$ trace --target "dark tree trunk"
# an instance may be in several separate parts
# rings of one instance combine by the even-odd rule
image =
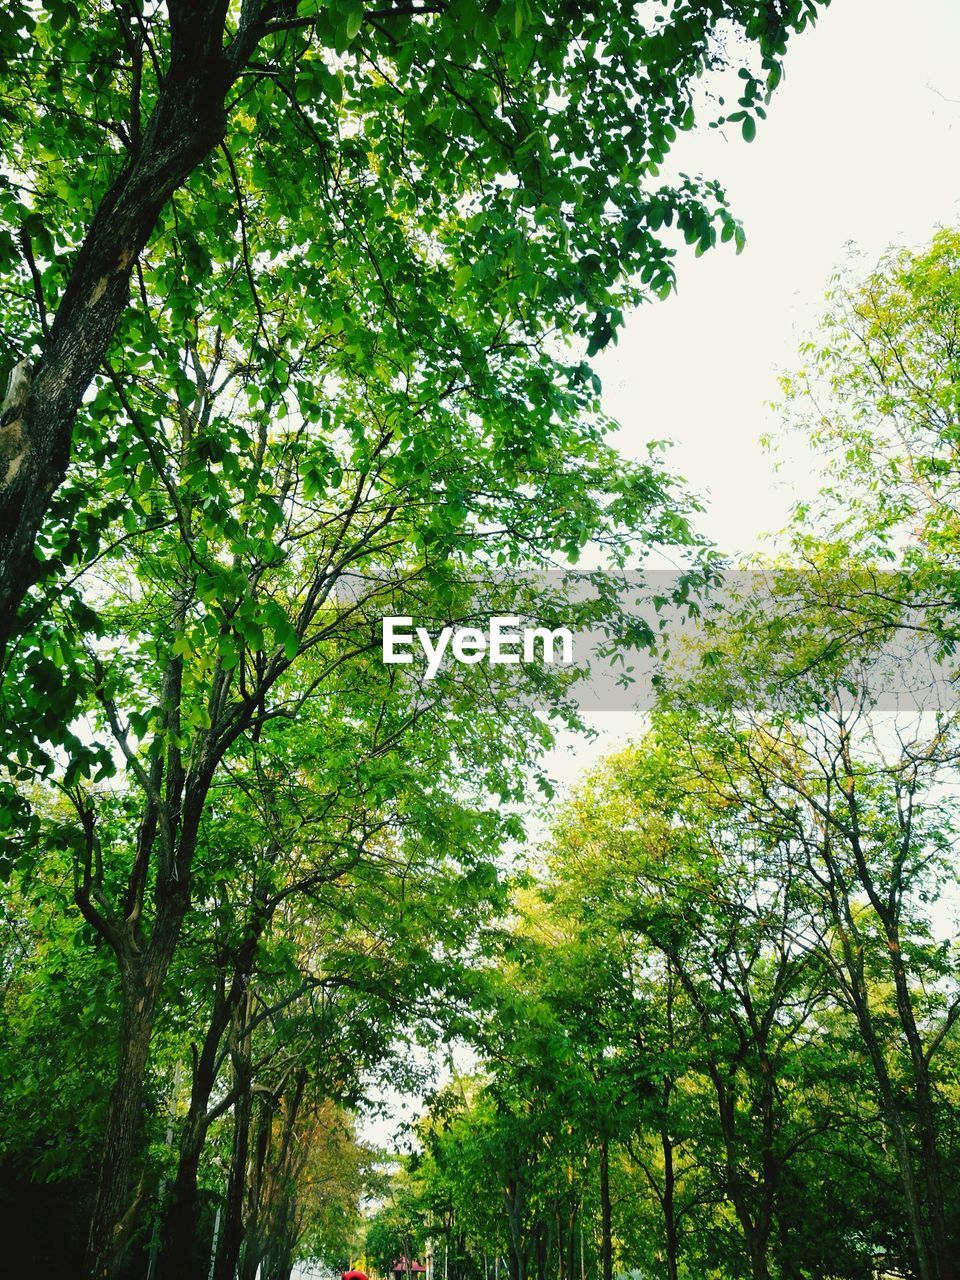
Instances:
[[[200,1212],[198,1188],[198,1173],[206,1126],[200,1127],[188,1116],[181,1144],[177,1173],[172,1186],[162,1234],[162,1251],[160,1257],[159,1276],[164,1280],[205,1280],[208,1268],[197,1258],[197,1241]]]
[[[246,1185],[252,1105],[250,1089],[249,1055],[241,1053],[234,1056],[234,1073],[240,1092],[234,1107],[233,1146],[219,1243],[214,1269],[214,1280],[234,1280],[243,1240],[243,1208]]]
[[[209,1020],[202,1047],[194,1066],[190,1105],[181,1136],[179,1164],[165,1219],[160,1270],[161,1280],[195,1280],[206,1280],[208,1267],[197,1262],[197,1239],[200,1215],[198,1184],[199,1163],[210,1122],[226,1108],[223,1102],[211,1112],[210,1101],[217,1078],[222,1042],[232,1021],[237,1038],[245,1043],[249,1037],[243,1021],[249,1011],[245,1010],[248,978],[258,944],[270,915],[264,894],[254,899],[242,942],[233,956],[233,968],[227,986],[222,974],[218,979]],[[235,1085],[230,1094],[244,1091],[250,1080],[235,1074]]]
[[[667,1280],[677,1280],[678,1274],[679,1244],[677,1218],[675,1201],[676,1181],[673,1144],[666,1125],[661,1126],[661,1143],[664,1166],[664,1184],[662,1200],[662,1207],[664,1218]],[[665,1101],[669,1098],[670,1085],[665,1086]],[[666,1115],[666,1105],[664,1109]]]
[[[161,773],[158,765],[142,823],[137,853],[123,905],[110,920],[100,914],[85,883],[76,890],[78,906],[113,947],[121,977],[123,995],[116,1076],[109,1109],[83,1273],[87,1280],[114,1280],[121,1265],[125,1247],[135,1223],[140,1199],[130,1194],[141,1133],[144,1107],[144,1080],[157,1002],[173,959],[190,902],[192,866],[200,820],[215,765],[212,755],[202,751],[195,771],[185,778],[176,748],[170,748],[167,760],[164,798],[159,800]],[[171,731],[178,732],[183,661],[176,660],[169,665],[164,682],[165,722]],[[153,894],[156,911],[149,935],[143,927],[143,898],[152,860],[158,868]],[[165,807],[167,835],[157,843],[158,808]]]
[[[535,1230],[535,1263],[537,1280],[546,1280],[547,1246],[547,1234],[544,1224],[540,1221]]]
[[[133,1192],[136,1156],[140,1148],[144,1108],[143,1088],[150,1047],[156,992],[151,992],[143,976],[137,972],[123,976],[118,1056],[115,1079],[111,1092],[107,1123],[102,1152],[103,1169],[109,1172],[100,1179],[88,1240],[89,1274],[98,1278],[112,1276],[122,1258],[141,1197]]]
[[[127,948],[120,957],[122,1003],[119,1030],[118,1058],[106,1124],[96,1198],[89,1231],[85,1272],[89,1280],[111,1280],[117,1274],[143,1198],[133,1187],[141,1141],[145,1105],[144,1086],[157,1001],[170,964],[188,898],[182,893],[163,913],[143,958]]]
[[[262,1097],[256,1110],[253,1127],[253,1139],[246,1195],[247,1207],[243,1243],[238,1272],[238,1280],[255,1280],[257,1270],[263,1260],[266,1242],[263,1238],[262,1206],[261,1202],[265,1167],[270,1144],[275,1102],[273,1098]]]
[[[97,375],[127,301],[132,270],[152,234],[162,207],[224,136],[225,96],[262,33],[261,26],[242,26],[226,51],[223,46],[227,0],[207,0],[201,3],[172,0],[167,7],[170,15],[171,55],[156,103],[141,138],[134,140],[128,160],[97,208],[59,304],[28,393],[0,426],[0,657],[15,627],[19,605],[36,577],[35,540],[54,494],[66,475],[76,416],[86,390]]]
[[[522,1238],[523,1200],[523,1190],[518,1181],[510,1181],[503,1192],[508,1216],[508,1241],[509,1245],[508,1260],[511,1280],[526,1280],[526,1254]]]

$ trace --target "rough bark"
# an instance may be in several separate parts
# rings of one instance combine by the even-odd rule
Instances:
[[[131,1194],[143,1112],[145,1075],[157,1002],[168,973],[190,901],[191,882],[190,873],[201,813],[213,771],[205,760],[200,775],[184,783],[178,764],[169,769],[168,826],[175,827],[175,817],[181,817],[178,845],[162,854],[155,893],[157,908],[152,930],[146,938],[141,924],[146,862],[154,849],[155,825],[148,806],[141,831],[141,843],[131,876],[127,915],[109,920],[101,915],[85,890],[77,892],[82,911],[114,946],[121,978],[123,995],[116,1074],[107,1119],[95,1203],[90,1225],[84,1274],[90,1280],[113,1280],[122,1265],[123,1248],[136,1221],[138,1197]],[[177,666],[172,663],[166,680],[173,715],[178,715],[179,697]]]
[[[134,1187],[144,1108],[144,1085],[157,1001],[165,979],[180,922],[168,913],[142,959],[130,953],[121,960],[121,1015],[118,1033],[118,1057],[114,1084],[112,1088],[101,1159],[101,1171],[90,1225],[85,1273],[93,1280],[108,1280],[118,1272],[143,1197]]]
[[[244,5],[247,19],[228,46],[224,47],[226,0],[207,0],[203,3],[169,0],[171,54],[153,112],[115,180],[101,200],[75,262],[26,393],[0,420],[0,656],[16,628],[17,609],[38,574],[33,548],[44,517],[68,467],[74,425],[83,396],[100,369],[119,320],[128,303],[131,274],[154,229],[163,206],[223,138],[226,93],[266,29],[260,4]]]

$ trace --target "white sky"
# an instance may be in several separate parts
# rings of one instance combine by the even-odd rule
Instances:
[[[625,453],[643,454],[650,438],[675,440],[667,462],[709,506],[699,526],[727,554],[761,549],[764,535],[784,527],[793,501],[814,494],[817,476],[797,461],[784,479],[758,441],[777,424],[766,404],[777,395],[776,370],[796,367],[798,342],[819,321],[831,273],[844,262],[850,243],[874,260],[888,244],[922,245],[938,226],[960,221],[960,0],[835,0],[813,28],[791,42],[785,76],[751,145],[743,142],[738,128],[685,135],[673,156],[680,169],[720,179],[747,232],[747,247],[739,257],[725,245],[696,260],[690,252],[678,257],[679,291],[666,302],[654,302],[629,318],[618,345],[596,361],[604,383],[604,408],[622,424],[617,443]],[[573,782],[599,758],[640,731],[639,717],[628,711],[594,715],[597,740],[567,739],[551,758],[552,772],[564,785]],[[393,1123],[384,1119],[363,1126],[371,1140],[389,1144]],[[395,1120],[419,1110],[396,1099]]]
[[[639,454],[649,438],[676,440],[668,460],[711,505],[700,526],[726,552],[758,549],[762,532],[782,528],[795,493],[779,483],[758,438],[776,422],[764,405],[777,394],[775,370],[795,367],[798,341],[818,321],[830,275],[844,260],[851,241],[873,259],[890,243],[922,244],[937,225],[954,223],[960,211],[960,0],[834,0],[815,26],[790,42],[784,79],[752,144],[743,143],[738,126],[684,135],[673,155],[683,169],[718,178],[727,189],[732,210],[744,223],[749,243],[739,258],[725,245],[696,260],[690,252],[678,257],[679,292],[666,302],[647,305],[629,319],[620,343],[597,361],[603,378],[605,408],[622,423],[619,447]]]

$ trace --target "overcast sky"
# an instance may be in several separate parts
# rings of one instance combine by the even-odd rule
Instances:
[[[778,480],[758,438],[776,422],[764,405],[776,394],[776,369],[794,367],[799,338],[816,324],[831,273],[844,261],[850,241],[874,259],[891,243],[921,244],[937,226],[956,222],[960,195],[960,0],[834,0],[815,26],[790,43],[785,76],[753,143],[745,145],[736,126],[726,131],[706,130],[682,138],[681,168],[720,179],[747,231],[748,245],[739,257],[726,245],[696,260],[690,252],[678,258],[679,292],[665,303],[646,305],[630,318],[618,346],[600,360],[607,410],[623,424],[618,443],[628,452],[640,452],[647,440],[666,436],[676,441],[670,462],[711,505],[700,526],[726,552],[757,549],[763,532],[783,527],[793,494]]]

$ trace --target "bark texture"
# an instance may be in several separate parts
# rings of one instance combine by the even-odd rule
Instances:
[[[131,274],[154,229],[163,206],[225,135],[225,95],[266,30],[266,5],[244,3],[240,29],[225,47],[226,0],[207,0],[203,3],[169,0],[171,53],[154,109],[118,175],[99,204],[58,305],[40,359],[24,390],[0,417],[0,656],[15,630],[19,605],[38,575],[33,546],[52,499],[67,474],[75,420],[84,395],[100,369],[119,320],[128,303]]]

